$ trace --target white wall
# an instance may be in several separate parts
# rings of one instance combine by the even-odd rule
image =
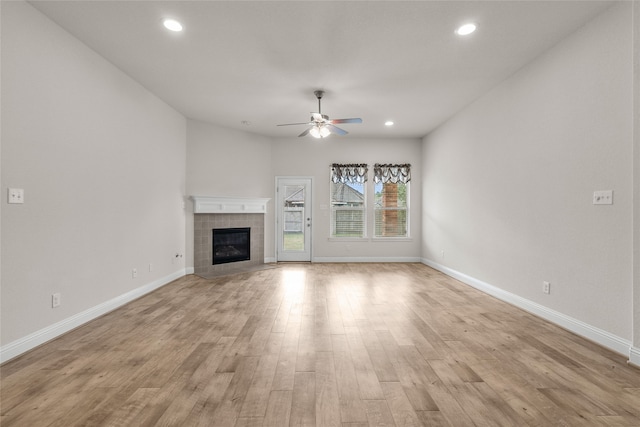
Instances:
[[[185,188],[186,140],[186,119],[109,63],[24,2],[2,2],[2,131],[2,229],[1,344],[5,350],[7,345],[149,284],[160,284],[184,272],[184,260],[173,260],[173,256],[185,248],[185,213],[181,204]],[[24,188],[25,204],[6,205],[5,196],[8,187]],[[62,306],[51,308],[51,293],[62,293]],[[132,278],[132,268],[138,268],[138,278]]]
[[[320,141],[309,138],[291,138],[276,140],[273,145],[272,159],[274,176],[309,176],[313,178],[313,251],[312,256],[315,261],[376,261],[416,261],[420,259],[421,221],[420,211],[422,190],[421,185],[421,141],[417,139],[364,139],[331,137]],[[347,242],[330,240],[329,183],[331,163],[368,163],[371,177],[374,163],[412,163],[412,180],[410,184],[410,213],[411,239],[406,241],[383,241],[368,239]],[[369,218],[372,218],[373,206],[373,191],[369,191],[368,198]],[[368,236],[372,235],[373,226],[370,221],[368,228]]]
[[[630,2],[614,6],[469,106],[423,140],[423,256],[427,260],[516,295],[626,340],[632,338],[632,146],[632,15]],[[592,191],[614,189],[614,204],[610,206],[592,206]],[[551,281],[551,295],[542,294],[541,287],[544,280]]]
[[[271,162],[271,138],[247,132],[243,132],[189,119],[187,127],[187,171],[186,175],[187,195],[192,196],[216,196],[274,198],[273,177]],[[274,221],[273,200],[269,200],[265,219],[265,258],[274,258],[273,242],[274,236],[272,225]],[[190,199],[187,203],[187,266],[193,266],[193,203]]]

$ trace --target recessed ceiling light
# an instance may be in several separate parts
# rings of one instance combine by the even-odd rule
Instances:
[[[477,28],[475,24],[471,23],[468,23],[461,26],[456,30],[456,34],[463,36],[468,35],[474,32]]]
[[[390,121],[386,121],[385,124],[384,122],[385,126],[393,126],[394,124],[394,122],[389,120]]]
[[[182,27],[181,23],[173,19],[165,19],[163,22],[164,27],[171,31],[177,32],[182,31],[183,27]]]

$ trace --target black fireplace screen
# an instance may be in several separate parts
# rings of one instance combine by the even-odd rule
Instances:
[[[213,255],[212,264],[220,264],[248,260],[250,260],[250,228],[227,228],[223,229],[213,229]]]

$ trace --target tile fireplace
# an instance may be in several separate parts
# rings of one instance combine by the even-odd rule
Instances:
[[[243,268],[250,269],[264,264],[264,215],[268,199],[244,199],[201,197],[191,197],[194,201],[194,273],[204,277],[217,275]],[[226,261],[214,260],[214,246],[220,246],[219,256]],[[215,244],[216,235],[219,241]]]

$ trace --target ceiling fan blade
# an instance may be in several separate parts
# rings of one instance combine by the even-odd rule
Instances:
[[[309,122],[305,122],[303,123],[298,123],[280,124],[276,125],[279,126],[283,126],[300,125],[309,125],[314,124]]]
[[[353,123],[362,123],[362,119],[360,118],[347,118],[345,119],[336,119],[330,120],[330,123],[334,124]]]
[[[299,135],[298,136],[298,137],[302,137],[307,135],[310,131],[313,128],[311,127],[309,128],[308,128]]]
[[[326,126],[330,131],[332,133],[339,135],[344,135],[348,134],[348,132],[331,124],[327,124]]]

